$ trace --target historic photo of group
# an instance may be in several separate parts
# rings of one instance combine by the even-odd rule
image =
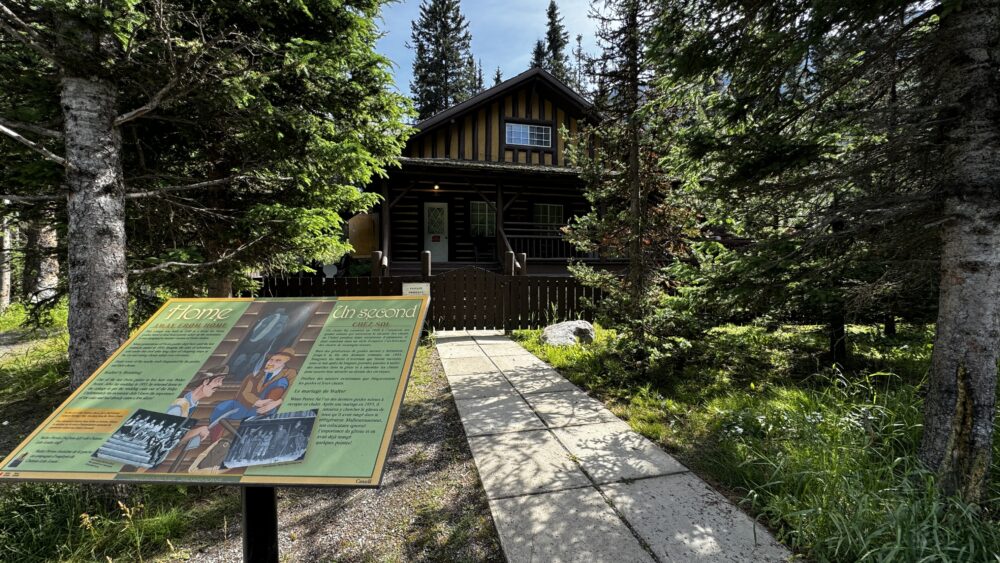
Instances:
[[[218,474],[241,474],[249,467],[301,461],[305,458],[317,410],[279,413],[285,396],[294,383],[302,360],[315,339],[302,337],[303,331],[325,320],[326,311],[316,315],[321,302],[306,302],[260,302],[241,317],[208,362],[198,371],[164,414],[141,410],[127,420],[93,456],[123,463],[122,472]],[[138,431],[132,421],[141,418],[145,427]]]
[[[273,415],[262,419],[247,419],[241,424],[239,434],[230,448],[224,463],[226,468],[246,467],[257,465],[268,465],[300,461],[305,456],[317,412],[317,410],[303,411]]]
[[[188,418],[139,409],[130,417],[123,424],[92,456],[97,458],[119,462],[144,468],[152,468],[163,462],[169,452],[180,443],[195,422]]]

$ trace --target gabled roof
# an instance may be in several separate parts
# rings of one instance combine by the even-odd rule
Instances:
[[[522,73],[482,92],[471,98],[442,111],[416,124],[415,127],[422,132],[426,131],[459,115],[479,105],[500,97],[508,91],[516,88],[534,79],[542,80],[583,112],[588,111],[594,106],[574,90],[543,69],[535,67]]]

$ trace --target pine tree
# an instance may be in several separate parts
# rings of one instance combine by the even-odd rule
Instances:
[[[498,66],[495,71],[493,79],[494,80],[493,85],[494,86],[498,85],[499,84],[503,81],[503,77],[501,68]]]
[[[544,41],[540,39],[537,40],[532,52],[532,56],[530,66],[530,68],[540,68],[547,69],[548,61],[547,53]]]
[[[482,63],[481,58],[475,68],[475,80],[474,89],[477,94],[485,90],[485,82]]]
[[[708,161],[714,180],[703,185],[707,198],[740,217],[742,227],[774,248],[783,243],[786,252],[770,254],[794,265],[771,269],[772,286],[789,287],[833,282],[836,293],[843,294],[843,280],[861,280],[865,286],[937,287],[935,338],[928,380],[920,458],[935,473],[940,490],[978,503],[987,496],[995,426],[1000,292],[1000,201],[996,197],[1000,166],[1000,96],[994,82],[1000,73],[1000,5],[994,0],[964,0],[959,8],[951,3],[892,2],[876,4],[861,2],[816,3],[805,0],[750,5],[712,0],[695,0],[674,6],[657,31],[656,61],[673,70],[676,80],[703,86],[721,83],[710,104],[694,116],[684,142],[691,157]]]
[[[546,52],[546,68],[558,79],[565,82],[569,82],[569,61],[565,50],[569,42],[569,37],[558,11],[555,0],[550,0],[547,10]]]
[[[476,74],[471,49],[471,37],[466,20],[460,9],[460,0],[422,0],[419,18],[412,23],[411,46],[415,52],[411,88],[419,118],[424,119],[472,96],[475,90]]]
[[[582,168],[592,212],[570,224],[568,236],[581,250],[628,258],[628,266],[624,278],[581,265],[573,268],[573,273],[586,283],[603,289],[607,298],[601,304],[604,317],[626,336],[619,341],[620,352],[642,375],[648,367],[651,356],[664,354],[676,327],[657,321],[653,304],[661,302],[665,287],[657,273],[672,255],[682,250],[687,228],[691,221],[689,212],[671,201],[672,179],[662,161],[666,155],[660,152],[661,138],[670,136],[677,111],[651,110],[647,104],[652,67],[646,57],[646,38],[650,37],[651,10],[643,0],[614,0],[606,3],[597,34],[601,53],[594,67],[600,73],[593,78],[599,87],[595,108],[602,121],[585,129],[573,144],[576,163]],[[582,140],[595,137],[594,156],[590,157]]]
[[[575,38],[575,46],[573,50],[573,58],[569,74],[569,83],[578,93],[586,93],[586,89],[584,83],[586,72],[586,55],[583,49],[582,43],[583,35],[578,33]]]
[[[59,207],[52,219],[67,249],[70,385],[77,386],[128,338],[131,298],[141,317],[161,294],[202,295],[209,281],[292,267],[314,260],[335,259],[348,250],[342,233],[343,214],[370,208],[378,196],[358,190],[398,157],[406,140],[406,100],[391,91],[390,62],[375,51],[379,2],[367,0],[306,0],[266,10],[250,3],[63,2],[45,0],[25,5],[10,3],[0,13],[0,177],[15,169],[21,181],[7,184],[1,198],[23,208]]]

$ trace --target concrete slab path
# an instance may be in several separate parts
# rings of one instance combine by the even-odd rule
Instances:
[[[499,331],[448,331],[435,333],[436,343],[496,523],[505,554],[511,563],[575,561],[600,562],[782,562],[792,555],[763,528],[655,444],[630,429],[628,425],[549,366]]]

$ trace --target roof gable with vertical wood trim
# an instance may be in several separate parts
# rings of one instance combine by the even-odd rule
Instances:
[[[580,122],[591,113],[592,104],[546,71],[538,68],[533,68],[416,124],[418,132],[411,137],[404,152],[404,156],[413,158],[442,159],[503,163],[515,163],[545,166],[566,166],[565,149],[567,140],[560,129],[564,128],[571,137],[579,131]],[[530,128],[533,137],[548,134],[549,146],[507,143],[507,124],[520,125],[519,131],[526,133]]]

